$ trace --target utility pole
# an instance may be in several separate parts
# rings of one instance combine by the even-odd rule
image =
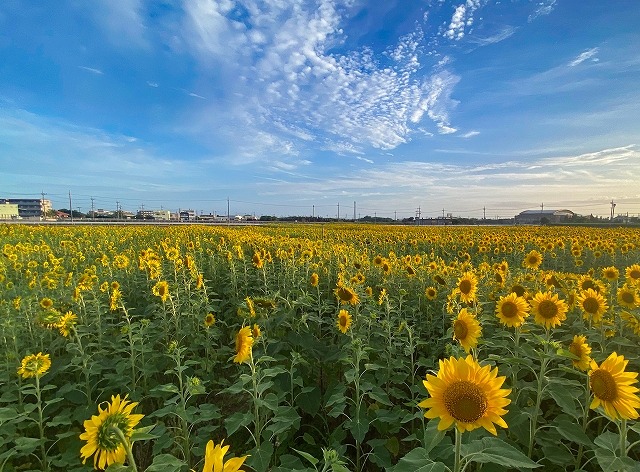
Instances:
[[[421,207],[419,206],[416,212],[416,216],[418,221],[418,225],[420,225],[421,219]]]
[[[116,201],[116,219],[119,220],[120,218],[120,205],[119,207],[120,202],[118,201]]]
[[[73,217],[72,202],[71,193],[69,190],[69,204],[70,220],[73,225]]]
[[[43,218],[46,219],[46,216],[44,198],[46,194],[43,190],[41,193],[41,213]]]
[[[486,207],[483,207],[483,220],[486,219]]]
[[[445,210],[443,207],[442,212],[442,217],[444,220],[445,216]]]
[[[394,221],[397,221],[397,211],[394,210]]]
[[[356,221],[356,201],[354,201],[353,212],[353,220]]]
[[[230,223],[230,201],[228,196],[227,201],[227,220],[228,226]]]
[[[340,218],[340,205],[338,202],[337,207],[337,220],[341,219]]]
[[[94,201],[94,197],[91,197],[91,204],[92,220],[95,220]]]
[[[315,219],[315,205],[312,205],[312,218]]]
[[[610,220],[613,221],[615,212],[615,207],[616,205],[613,200],[609,203],[611,203],[611,209],[610,216]]]
[[[541,211],[543,214],[544,210],[544,203],[542,203],[541,206]]]

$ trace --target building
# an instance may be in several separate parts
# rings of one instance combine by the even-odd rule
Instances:
[[[51,210],[51,201],[44,199],[0,199],[0,204],[7,203],[17,205],[20,218],[30,218],[32,219],[37,218],[41,219],[46,217],[46,216]]]
[[[171,218],[171,212],[168,210],[141,210],[137,212],[137,217],[143,219],[152,219],[156,220],[169,221]]]
[[[179,213],[179,220],[182,221],[195,221],[196,219],[196,213],[194,210],[188,209],[190,210],[180,210]]]
[[[13,220],[20,219],[18,205],[10,203],[0,203],[0,220]]]
[[[515,216],[515,220],[516,224],[533,224],[556,223],[566,222],[574,217],[575,213],[566,209],[562,209],[558,210],[526,210]]]

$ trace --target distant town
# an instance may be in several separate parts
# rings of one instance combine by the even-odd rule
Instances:
[[[418,216],[399,219],[367,215],[357,218],[346,216],[339,218],[303,215],[291,216],[283,216],[244,214],[204,214],[191,209],[182,209],[176,212],[163,209],[141,209],[136,212],[127,211],[119,207],[114,210],[97,208],[84,213],[78,210],[54,209],[50,200],[42,198],[0,198],[0,221],[29,222],[59,222],[63,223],[78,222],[108,223],[112,222],[151,223],[206,223],[217,224],[269,222],[279,221],[296,222],[315,222],[348,221],[370,223],[427,225],[476,225],[480,224],[493,225],[597,224],[636,225],[640,224],[640,216],[614,215],[614,203],[609,218],[598,216],[577,214],[567,209],[555,209],[525,210],[512,217],[476,218],[461,217],[448,213],[438,217],[426,218]]]

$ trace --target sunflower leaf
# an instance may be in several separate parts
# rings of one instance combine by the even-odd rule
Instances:
[[[495,463],[504,466],[519,469],[529,469],[542,466],[534,462],[516,448],[497,438],[489,437],[485,437],[480,440],[472,441],[471,443],[462,445],[462,454],[468,461],[483,463]]]
[[[423,447],[419,447],[414,449],[401,458],[396,466],[391,469],[392,472],[444,472],[446,465],[440,462],[435,462],[430,458],[428,453]]]

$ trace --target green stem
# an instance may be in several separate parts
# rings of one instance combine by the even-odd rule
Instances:
[[[528,450],[528,457],[531,458],[532,456],[535,437],[537,426],[537,419],[539,412],[542,399],[543,384],[544,376],[545,376],[548,359],[547,357],[542,359],[540,371],[538,375],[537,381],[537,385],[536,402],[535,407],[532,413],[530,425],[530,434]]]
[[[137,467],[133,455],[132,450],[132,446],[129,442],[125,437],[122,431],[115,425],[110,425],[111,428],[115,433],[120,441],[126,452],[129,465],[133,470],[135,472],[137,472]]]
[[[589,407],[591,398],[590,393],[590,378],[587,374],[587,383],[585,393],[585,403],[583,413],[582,430],[586,433],[588,422]],[[575,468],[576,470],[580,468],[582,458],[584,450],[584,445],[580,443],[575,463]]]
[[[45,439],[44,431],[43,414],[42,402],[41,397],[41,392],[39,379],[39,375],[35,375],[36,383],[36,392],[38,415],[38,422],[40,437],[40,445],[42,460],[43,469],[44,471],[48,470],[48,463],[46,454]]]
[[[257,373],[255,363],[251,352],[250,364],[253,390],[254,416],[254,439],[256,444],[256,448],[260,448],[261,433],[260,414],[258,401],[260,396],[258,390]]]
[[[461,444],[462,440],[461,433],[456,426],[454,429],[455,434],[454,457],[454,467],[453,472],[461,472]]]
[[[627,429],[627,420],[622,418],[619,425],[620,447],[620,457],[622,458],[627,457],[626,445]]]

